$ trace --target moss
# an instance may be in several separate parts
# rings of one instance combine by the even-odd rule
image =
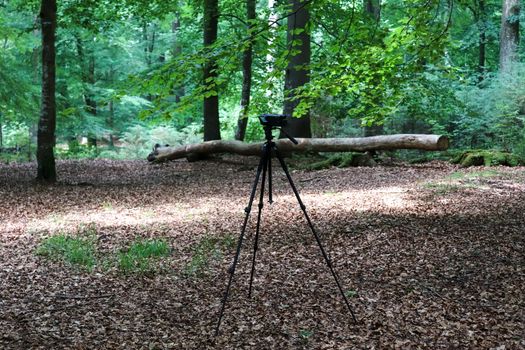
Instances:
[[[455,164],[459,164],[464,167],[477,166],[495,166],[499,165],[508,166],[516,166],[525,164],[525,160],[522,158],[514,154],[495,150],[471,150],[460,153],[450,161]]]
[[[376,163],[371,156],[367,153],[347,152],[342,153],[337,153],[330,156],[326,159],[321,161],[310,164],[306,169],[313,170],[318,170],[325,169],[329,168],[333,166],[337,167],[342,168],[353,166],[372,166],[376,165]]]

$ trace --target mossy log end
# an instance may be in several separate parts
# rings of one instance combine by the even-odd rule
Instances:
[[[277,146],[283,153],[302,152],[360,152],[380,150],[415,149],[431,151],[447,150],[449,142],[447,137],[440,135],[412,134],[395,134],[378,136],[355,138],[299,138],[297,146],[287,139],[280,139],[275,141]],[[157,146],[146,158],[151,162],[159,162],[183,158],[197,158],[216,153],[230,153],[242,155],[260,155],[263,143],[246,143],[239,141],[231,141],[215,140],[196,144],[192,144],[175,147],[169,147]]]

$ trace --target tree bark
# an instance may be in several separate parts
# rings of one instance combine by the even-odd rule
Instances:
[[[173,56],[178,57],[182,52],[182,46],[179,40],[179,32],[181,24],[180,21],[180,15],[176,13],[176,17],[172,24],[172,32],[174,36],[173,49]],[[174,88],[175,100],[176,103],[180,103],[181,99],[185,94],[185,90],[182,84]]]
[[[502,5],[502,13],[500,35],[500,71],[507,74],[511,69],[513,65],[518,59],[519,33],[519,26],[520,4],[520,0],[503,0]]]
[[[364,13],[375,21],[379,21],[380,17],[380,1],[378,0],[363,0],[363,3]]]
[[[361,152],[377,150],[416,149],[432,151],[446,150],[448,147],[448,138],[440,135],[406,134],[398,134],[396,135],[389,135],[358,138],[301,138],[297,139],[299,145],[295,145],[287,139],[281,139],[276,141],[277,147],[284,152],[343,152],[354,151]],[[146,158],[150,161],[159,162],[187,157],[207,155],[218,153],[232,153],[242,155],[261,155],[262,143],[245,143],[238,141],[224,141],[219,140],[174,147],[156,147],[152,153]]]
[[[487,20],[487,16],[485,6],[485,0],[479,0],[478,4],[478,8],[479,14],[477,20],[478,20],[479,36],[479,46],[478,69],[479,76],[478,79],[479,84],[484,80],[486,60],[486,36]]]
[[[252,78],[253,43],[254,38],[252,32],[254,26],[254,22],[256,18],[256,0],[246,0],[247,13],[247,31],[250,38],[247,47],[243,53],[243,60],[242,64],[243,68],[243,78],[241,96],[241,109],[238,121],[235,135],[235,139],[240,141],[244,140],[248,119],[248,114],[250,101]]]
[[[41,110],[38,129],[38,137],[37,160],[38,165],[37,174],[37,180],[51,183],[56,181],[56,171],[54,154],[56,119],[56,112],[55,89],[56,80],[55,49],[56,11],[57,11],[56,0],[42,0],[41,5],[40,15],[42,31],[42,95]]]
[[[2,151],[1,152],[3,145],[3,129],[2,131],[3,125],[2,114],[0,111],[0,154]]]
[[[217,140],[221,138],[220,133],[219,110],[219,102],[216,82],[218,75],[218,69],[215,57],[207,58],[203,71],[203,82],[206,88],[208,95],[204,97],[203,105],[204,123],[204,141]],[[213,45],[217,38],[219,9],[218,8],[218,0],[204,0],[203,38],[204,46],[209,47]]]
[[[81,73],[82,81],[84,85],[84,90],[83,94],[86,112],[94,116],[97,116],[97,104],[95,98],[90,90],[94,85],[96,81],[95,78],[95,62],[94,49],[88,47],[88,53],[87,64],[86,61],[86,53],[84,49],[84,45],[80,36],[77,34],[76,39],[77,53],[82,72]],[[88,138],[88,146],[97,147],[97,142],[96,135],[88,131],[87,140]]]
[[[289,52],[296,50],[301,51],[297,54],[291,53],[285,76],[284,97],[285,97],[283,113],[289,116],[287,130],[290,135],[294,137],[310,138],[312,136],[311,131],[310,114],[308,112],[300,118],[294,118],[294,111],[300,101],[294,99],[295,89],[303,86],[310,81],[310,59],[311,55],[310,36],[308,25],[310,18],[308,7],[306,0],[289,0],[290,8],[293,14],[288,17],[287,32],[287,44]],[[296,32],[301,30],[300,34]]]
[[[114,125],[114,104],[113,100],[110,100],[108,104],[109,110],[108,116],[107,119],[107,124],[110,131],[108,143],[109,147],[113,149],[114,147],[114,137],[113,133]]]
[[[87,82],[91,88],[95,85],[95,58],[93,49],[91,50],[89,59],[88,68]],[[88,91],[85,99],[86,103],[87,111],[95,117],[97,116],[97,103],[94,97],[92,92]],[[88,146],[93,147],[97,147],[97,140],[96,135],[89,131],[88,136]]]
[[[145,62],[149,68],[153,62],[152,57],[156,42],[156,27],[155,23],[151,24],[151,25],[144,21],[142,27],[142,32],[144,44],[144,50]]]
[[[379,0],[363,0],[363,5],[365,18],[376,23],[380,20],[381,9]],[[384,128],[383,124],[379,124],[375,123],[374,125],[364,127],[364,136],[366,137],[380,135],[384,133]],[[379,101],[374,101],[378,104],[382,102]]]

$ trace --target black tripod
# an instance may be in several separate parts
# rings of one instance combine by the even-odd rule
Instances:
[[[254,246],[248,296],[251,297],[252,286],[255,269],[256,255],[258,248],[258,243],[260,228],[261,215],[263,207],[265,181],[268,174],[268,187],[269,199],[270,205],[273,201],[272,194],[272,169],[271,162],[272,152],[274,152],[284,172],[310,228],[316,240],[322,254],[334,278],[338,288],[352,317],[353,321],[357,323],[355,315],[343,290],[338,277],[332,266],[331,260],[327,255],[318,234],[314,228],[312,223],[306,211],[306,207],[302,201],[290,175],[288,168],[283,159],[273,140],[272,130],[279,129],[295,144],[299,144],[296,140],[290,136],[281,128],[286,125],[286,115],[279,115],[267,114],[259,117],[264,128],[266,141],[263,146],[261,158],[257,170],[248,205],[245,209],[245,216],[238,242],[233,262],[228,271],[230,275],[222,303],[214,336],[218,335],[227,300],[229,295],[230,289],[235,272],[244,238],[246,228],[260,177],[262,172],[262,177],[255,236],[254,241]]]

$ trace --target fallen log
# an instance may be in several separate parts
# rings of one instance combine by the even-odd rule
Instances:
[[[360,152],[382,150],[415,149],[431,151],[439,151],[448,149],[448,137],[440,135],[414,134],[397,134],[356,138],[299,138],[297,146],[287,139],[275,140],[276,145],[283,153],[300,152]],[[217,153],[230,153],[242,155],[261,155],[263,142],[255,143],[246,143],[239,141],[214,140],[205,142],[174,147],[156,145],[147,158],[149,162],[159,162],[183,158],[196,158]]]

